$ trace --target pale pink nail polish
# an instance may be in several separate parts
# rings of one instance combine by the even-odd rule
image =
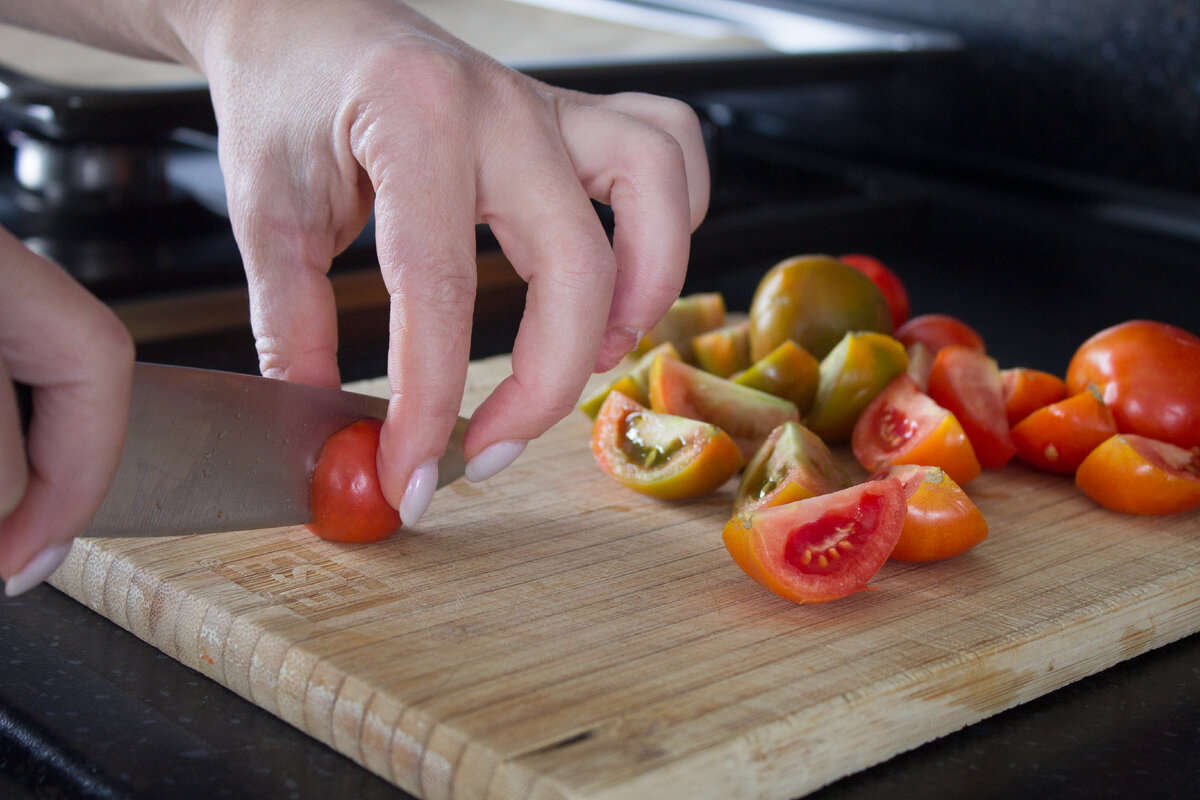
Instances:
[[[527,442],[518,440],[509,440],[494,443],[483,450],[468,462],[465,469],[465,476],[469,482],[479,482],[492,477],[511,464],[525,449]]]
[[[431,501],[437,485],[438,474],[437,459],[430,459],[417,467],[410,476],[404,495],[400,503],[398,511],[404,525],[409,526],[415,525],[425,513]]]
[[[5,582],[5,595],[10,598],[18,596],[42,583],[56,571],[66,559],[71,549],[71,543],[67,542],[48,546],[30,560],[20,571]]]

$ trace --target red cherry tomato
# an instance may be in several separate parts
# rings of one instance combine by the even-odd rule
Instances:
[[[389,505],[383,494],[377,474],[376,459],[382,422],[376,419],[366,419],[354,423],[330,436],[323,447],[313,471],[309,497],[313,520],[305,527],[323,539],[342,542],[372,542],[384,539],[401,527],[401,520],[397,511]]]
[[[1076,483],[1091,499],[1110,509],[1126,513],[1153,515],[1176,513],[1200,507],[1200,449],[1186,450],[1171,444],[1132,434],[1118,434],[1105,441],[1087,456],[1076,472]]]
[[[905,492],[907,511],[901,535],[890,556],[892,560],[910,562],[925,562],[939,560],[962,554],[987,538],[988,526],[983,514],[958,484],[942,470],[936,467],[913,465],[891,467],[884,477],[894,477],[900,480]]]
[[[911,319],[892,334],[908,348],[918,342],[922,344],[935,356],[942,348],[953,345],[961,345],[981,352],[986,352],[985,343],[981,335],[966,323],[955,317],[944,314],[925,314]]]
[[[1089,338],[1075,353],[1068,367],[1066,379],[1068,391],[1073,394],[1083,391],[1088,384],[1095,384],[1114,415],[1119,430],[1169,442],[1184,448],[1200,447],[1200,338],[1175,326],[1147,320],[1133,320],[1106,329]]]
[[[911,312],[910,301],[905,287],[899,276],[880,261],[872,256],[857,253],[841,255],[840,260],[858,270],[871,279],[883,294],[892,317],[894,328],[898,328],[908,321]]]
[[[1027,463],[1044,470],[1064,474],[1072,474],[1088,454],[1097,446],[1118,432],[1112,412],[1101,399],[1093,385],[1086,391],[1042,408],[1027,416],[1011,429],[1012,438],[1017,447],[1017,455]]]
[[[1006,407],[1006,415],[1010,425],[1014,425],[1036,410],[1066,398],[1067,394],[1065,381],[1056,375],[1036,369],[1018,367],[1001,370],[1002,384]]]
[[[801,604],[831,601],[862,590],[884,564],[900,536],[906,511],[903,489],[897,479],[889,478],[879,481],[870,481],[842,490],[760,510],[744,516],[734,516],[724,527],[723,538],[726,548],[742,570],[772,593]]]
[[[1001,379],[998,367],[995,361],[981,352],[967,346],[953,345],[938,351],[930,372],[928,394],[939,404],[951,411],[963,426],[982,467],[991,469],[1003,467],[1017,451],[1012,440],[1007,419]]]

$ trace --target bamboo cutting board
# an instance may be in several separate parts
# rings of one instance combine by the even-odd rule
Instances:
[[[870,590],[828,605],[798,606],[772,596],[741,573],[720,545],[734,487],[697,502],[667,503],[646,499],[602,476],[588,449],[589,421],[577,412],[531,446],[517,463],[483,486],[459,481],[439,493],[421,525],[372,546],[321,542],[300,528],[179,538],[78,541],[54,585],[171,655],[422,798],[791,798],[1200,628],[1200,512],[1151,520],[1098,509],[1065,479],[1011,465],[981,477],[968,487],[990,522],[991,537],[966,556],[933,565],[886,565]],[[471,365],[468,409],[509,372],[506,358]]]

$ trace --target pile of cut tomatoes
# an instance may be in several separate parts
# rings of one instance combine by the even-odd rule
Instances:
[[[987,539],[988,524],[964,488],[984,470],[1001,469],[1014,458],[1048,472],[1073,474],[1080,489],[1100,505],[1134,515],[1178,513],[1200,506],[1200,338],[1169,324],[1136,319],[1099,332],[1080,346],[1063,376],[1024,367],[1001,368],[987,353],[984,339],[964,321],[943,313],[911,317],[906,287],[894,272],[870,255],[799,255],[776,264],[761,278],[746,319],[732,321],[718,292],[681,297],[640,343],[631,366],[580,406],[594,421],[591,446],[601,470],[633,490],[669,501],[711,494],[741,473],[723,540],[735,563],[768,590],[799,603],[826,602],[862,590],[888,559],[921,563],[957,556]],[[870,477],[852,482],[830,448],[847,445]]]

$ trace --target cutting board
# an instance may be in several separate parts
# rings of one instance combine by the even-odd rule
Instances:
[[[734,486],[700,501],[668,503],[645,498],[602,476],[589,451],[589,421],[577,412],[535,442],[513,466],[482,486],[459,481],[440,492],[419,526],[371,546],[328,544],[297,528],[179,538],[78,541],[53,584],[180,661],[422,798],[793,798],[915,746],[1200,629],[1200,512],[1161,518],[1124,517],[1096,507],[1065,479],[1013,465],[982,476],[969,487],[992,527],[989,539],[963,557],[928,565],[887,564],[867,591],[828,605],[801,606],[780,600],[740,573],[720,544]],[[471,365],[468,410],[510,371],[503,357]],[[356,388],[380,393],[381,381]]]

